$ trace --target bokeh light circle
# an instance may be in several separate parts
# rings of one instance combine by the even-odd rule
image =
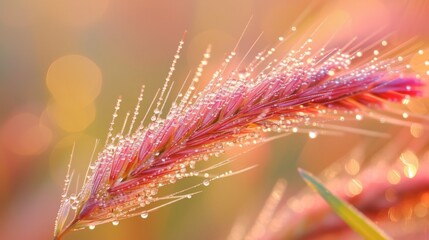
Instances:
[[[76,107],[68,105],[63,105],[56,103],[50,103],[46,109],[46,113],[48,117],[56,123],[59,127],[68,132],[77,132],[82,131],[88,127],[95,119],[96,113],[96,109],[93,103],[89,105],[84,107]]]
[[[100,93],[102,82],[102,73],[98,66],[92,61],[84,56],[76,55],[67,55],[58,59],[51,64],[47,72],[46,83],[49,90],[55,99],[63,105],[67,105],[77,107],[81,107],[89,105]]]

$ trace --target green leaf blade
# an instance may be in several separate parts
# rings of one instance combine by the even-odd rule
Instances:
[[[380,240],[391,239],[379,228],[369,219],[351,205],[332,194],[317,178],[310,173],[302,169],[298,169],[301,176],[310,188],[311,188],[325,199],[325,200],[340,218],[356,232],[364,238],[369,239]]]

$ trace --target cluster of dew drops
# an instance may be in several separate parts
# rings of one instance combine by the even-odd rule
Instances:
[[[180,57],[179,52],[184,42],[182,40],[179,45],[178,50],[174,56],[173,63],[168,74],[163,88],[162,88],[160,96],[155,108],[154,113],[150,119],[152,123],[157,122],[160,118],[161,113],[165,103],[162,104],[163,97],[165,92],[170,92],[171,88],[167,89],[168,84],[175,69],[175,64]],[[205,53],[204,58],[201,62],[196,75],[193,80],[189,89],[192,91],[195,90],[194,84],[197,83],[202,74],[202,68],[207,64],[207,60],[209,57],[209,52]],[[356,51],[353,55],[343,54],[341,55],[344,59],[346,65],[350,65],[350,61],[356,58],[362,58],[365,54],[361,51]],[[203,173],[204,179],[202,183],[203,186],[209,186],[211,180],[233,173],[230,171],[210,179],[210,175],[207,173]],[[221,143],[220,150],[209,154],[218,157],[220,152],[221,154],[225,146],[229,147],[236,144],[232,142]],[[255,57],[257,61],[263,61],[269,57],[277,48],[271,48],[264,57],[261,53]],[[71,208],[75,210],[79,203],[78,199],[73,195],[66,199],[66,201],[70,201]],[[375,49],[372,53],[373,57],[371,61],[372,67],[374,67],[382,51]],[[179,93],[178,97],[182,97],[182,102],[189,104],[191,95],[189,91],[185,94]],[[132,126],[136,119],[142,99],[142,95],[140,95],[138,99],[138,106],[136,107],[132,121]],[[308,130],[308,137],[311,139],[315,139],[319,134],[317,130]],[[257,144],[263,141],[257,133],[256,136],[249,137],[253,139],[250,143]],[[401,64],[406,58],[399,55],[397,58],[389,63]],[[239,79],[244,79],[250,75],[250,72],[239,72]],[[295,126],[287,129],[287,130],[297,134],[300,130]],[[143,211],[140,215],[141,218],[146,219],[149,215],[149,211]],[[225,63],[230,62],[232,57],[237,54],[233,52],[225,59]],[[363,119],[363,115],[360,113],[355,114],[355,119],[359,121]],[[410,98],[405,98],[402,102],[405,106],[410,102]],[[238,146],[249,145],[249,139],[245,139],[245,144],[240,143],[240,139]],[[389,44],[385,39],[381,43],[381,47],[385,47]],[[109,132],[108,139],[112,138],[112,130],[113,120]],[[332,69],[328,73],[329,76],[334,76],[336,73]],[[266,132],[270,132],[272,128],[262,128],[262,131]],[[405,111],[402,115],[403,118],[408,118],[409,114]],[[115,227],[119,224],[119,220],[112,221],[112,223]],[[195,161],[193,161],[189,164],[192,169],[195,168]],[[192,174],[186,174],[186,176],[191,175],[198,176],[199,172],[192,172]],[[285,41],[285,37],[282,36],[277,39],[281,42]],[[118,107],[115,107],[114,120],[117,116]],[[411,64],[405,64],[405,69],[411,69]],[[420,49],[416,54],[423,55],[424,51]],[[345,120],[345,116],[340,116],[339,118],[340,122]],[[424,61],[424,65],[429,67],[429,60]],[[95,225],[89,225],[89,229],[91,230],[95,229]],[[306,42],[307,45],[312,42],[311,37]],[[149,128],[155,128],[155,124],[149,124]],[[297,27],[291,27],[292,32],[296,31]],[[204,154],[203,159],[207,160],[208,156]],[[391,65],[381,66],[387,69]],[[425,73],[429,76],[429,68]],[[381,117],[380,122],[386,121]],[[173,105],[173,111],[177,106]],[[96,168],[92,164],[91,169]],[[280,131],[282,127],[278,127],[279,131]],[[321,54],[323,57],[323,48]],[[281,126],[281,122],[280,120],[279,126]],[[188,195],[189,199],[192,195]],[[420,75],[415,76],[420,78]],[[142,129],[140,125],[139,130]]]

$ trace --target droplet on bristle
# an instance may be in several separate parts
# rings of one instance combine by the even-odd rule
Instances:
[[[373,52],[375,56],[379,55],[379,51],[378,50],[374,50],[374,52]]]
[[[382,46],[387,46],[388,42],[387,44],[387,41],[384,40],[381,42]]]
[[[418,52],[419,55],[423,55],[424,53],[424,51],[420,49]]]
[[[95,225],[89,225],[89,227],[87,227],[91,230],[94,230],[95,229]]]
[[[355,119],[359,121],[363,119],[363,116],[359,114],[356,114]]]
[[[291,28],[292,31],[296,31],[298,29],[294,26],[292,27]]]
[[[363,53],[362,55],[362,51],[361,53],[360,51],[356,53],[357,58],[358,57],[362,57]]]
[[[410,97],[404,97],[406,98],[402,99],[402,104],[406,105],[409,104],[410,100]]]
[[[203,185],[205,186],[209,186],[210,182],[207,178],[206,180],[203,181]]]
[[[280,41],[284,41],[284,37],[282,36],[281,36],[277,39]]]
[[[119,221],[116,220],[111,223],[115,226],[117,226],[119,223]]]
[[[398,61],[402,62],[403,61],[403,57],[402,56],[398,56],[397,60],[398,58]]]
[[[405,112],[402,114],[402,116],[405,120],[406,119],[409,117],[409,114]]]
[[[148,212],[144,211],[146,212],[142,212],[140,216],[142,216],[140,217],[144,219],[148,218],[148,214],[149,216]]]
[[[309,134],[309,138],[311,139],[315,139],[316,138],[318,134],[316,132],[312,131],[310,131]]]

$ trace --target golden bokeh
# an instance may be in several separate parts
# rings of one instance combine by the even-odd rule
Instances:
[[[89,105],[100,93],[102,82],[102,73],[98,66],[92,60],[80,55],[68,55],[60,58],[53,62],[49,68],[47,73],[46,82],[48,88],[55,100],[65,105],[72,105],[76,107],[81,107]]]
[[[401,178],[401,176],[399,172],[393,169],[391,170],[389,170],[387,174],[387,179],[389,183],[394,184],[398,184],[400,182]]]
[[[45,112],[49,118],[55,122],[59,127],[68,132],[78,132],[83,130],[87,128],[95,119],[96,113],[96,109],[93,103],[89,105],[84,107],[77,107],[69,105],[63,105],[55,102],[48,105]]]

